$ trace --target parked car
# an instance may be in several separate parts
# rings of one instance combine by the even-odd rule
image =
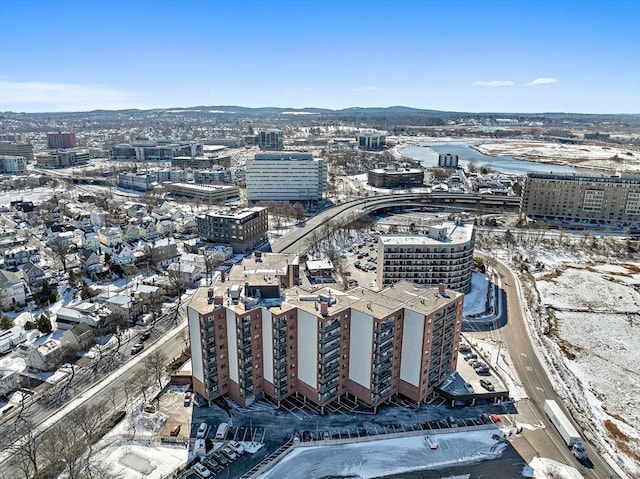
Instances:
[[[196,436],[196,438],[201,439],[206,437],[208,429],[208,426],[206,422],[202,422],[204,423],[201,423],[198,429]]]
[[[495,391],[495,387],[492,383],[491,381],[483,379],[480,380],[480,385],[485,389],[489,391]]]
[[[133,345],[131,349],[131,355],[133,355],[137,354],[144,349],[144,345],[141,343],[137,343]]]
[[[141,334],[140,339],[141,341],[145,341],[149,339],[151,335],[151,332],[149,331],[145,331]]]
[[[180,432],[181,428],[181,426],[180,424],[176,424],[171,428],[170,432],[170,436],[178,436]]]
[[[183,402],[184,407],[186,407],[190,406],[191,402],[191,392],[187,391],[184,395],[184,404]]]
[[[236,441],[232,441],[228,443],[228,447],[236,453],[240,455],[244,453],[245,451],[244,446],[238,442]]]
[[[228,447],[224,447],[223,449],[222,447],[221,453],[225,456],[230,460],[233,461],[237,459],[238,457],[239,456]]]
[[[196,463],[193,468],[197,475],[198,475],[203,478],[207,478],[211,476],[211,471],[206,467],[202,464],[200,463]]]

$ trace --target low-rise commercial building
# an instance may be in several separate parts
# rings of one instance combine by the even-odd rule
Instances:
[[[386,132],[384,132],[373,130],[364,130],[356,134],[356,139],[359,149],[367,151],[376,151],[383,150],[385,146],[386,142]]]
[[[224,282],[219,279],[211,288],[200,288],[187,307],[192,356],[194,390],[210,401],[225,394],[245,407],[265,395],[278,402],[294,393],[323,408],[344,395],[366,404],[376,411],[378,406],[400,395],[418,404],[426,401],[436,385],[455,369],[462,321],[463,295],[454,291],[420,287],[408,282],[401,282],[379,292],[358,288],[345,293],[328,288],[310,292],[294,286],[299,280],[298,258],[293,255],[268,255],[263,254],[234,266]]]
[[[149,173],[143,173],[123,172],[118,174],[117,185],[122,188],[140,191],[149,191],[153,189],[157,181],[157,175]]]
[[[427,235],[381,235],[378,240],[377,284],[381,287],[391,285],[399,281],[409,281],[418,285],[433,286],[444,284],[448,288],[462,292],[468,292],[471,288],[471,277],[473,266],[473,256],[475,241],[474,225],[458,222],[446,222],[439,226],[429,226]]]
[[[410,168],[386,167],[388,168],[370,170],[368,174],[368,184],[375,187],[386,188],[397,188],[420,187],[424,185],[424,170],[417,168]]]
[[[90,158],[89,150],[77,149],[68,149],[66,150],[59,150],[37,155],[36,160],[37,166],[43,168],[61,168],[85,165],[89,162]]]
[[[171,163],[172,167],[180,168],[184,169],[188,168],[196,170],[200,170],[207,169],[218,166],[225,168],[229,168],[231,165],[231,157],[227,155],[221,155],[217,156],[200,156],[196,157],[186,156],[179,156],[171,159]]]
[[[32,144],[24,142],[6,141],[0,141],[0,155],[25,157],[28,163],[34,163],[34,149]]]
[[[203,148],[202,144],[192,141],[168,140],[152,141],[136,142],[129,144],[119,144],[111,148],[111,158],[118,161],[169,161],[176,157],[183,156],[194,157],[203,155]]]
[[[208,204],[222,203],[228,200],[239,198],[239,187],[232,185],[198,184],[188,183],[181,183],[166,183],[164,186],[166,190],[176,197],[196,199]]]

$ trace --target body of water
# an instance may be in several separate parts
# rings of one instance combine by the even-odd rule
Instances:
[[[594,175],[603,173],[593,170],[561,165],[555,165],[515,159],[507,156],[489,156],[478,152],[464,143],[437,143],[426,146],[412,146],[404,148],[401,151],[404,155],[419,161],[426,168],[437,166],[439,154],[451,153],[453,155],[458,155],[461,166],[465,166],[472,161],[477,167],[487,167],[499,172],[514,175],[524,175],[528,172],[549,173],[565,173],[588,174]]]

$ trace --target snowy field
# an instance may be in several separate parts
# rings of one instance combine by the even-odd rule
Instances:
[[[552,326],[563,355],[563,362],[576,378],[585,398],[583,415],[589,418],[602,435],[607,435],[612,449],[621,450],[634,458],[629,459],[631,468],[640,475],[640,426],[640,327],[640,264],[592,265],[561,262],[555,265],[551,273],[538,275],[536,282],[541,298],[541,302],[550,311],[554,322]]]
[[[438,444],[438,448],[434,450],[428,448],[422,435],[396,439],[378,440],[336,446],[304,447],[297,448],[289,454],[271,470],[261,475],[259,479],[276,479],[294,477],[317,479],[324,477],[342,477],[366,479],[405,472],[439,468],[451,465],[458,465],[496,458],[500,456],[507,445],[498,442],[490,437],[497,431],[494,429],[433,435],[432,437]]]
[[[505,141],[495,143],[487,143],[477,144],[474,148],[484,154],[492,156],[511,156],[517,159],[566,164],[588,168],[604,169],[612,171],[616,170],[640,172],[640,152],[631,149],[590,145],[578,145],[541,142]]]

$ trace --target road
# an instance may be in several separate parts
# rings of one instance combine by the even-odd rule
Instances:
[[[499,261],[492,257],[492,264],[502,279],[501,283],[506,293],[508,322],[500,331],[517,373],[528,396],[528,400],[521,400],[518,404],[523,413],[529,413],[546,424],[546,429],[528,431],[522,436],[539,456],[554,459],[575,467],[586,477],[598,479],[608,479],[619,476],[590,443],[584,442],[593,467],[584,467],[572,455],[555,428],[550,422],[543,411],[544,400],[553,399],[562,405],[562,401],[555,392],[552,384],[532,344],[525,322],[522,302],[518,289],[519,281],[511,270]],[[477,253],[487,259],[487,254]],[[528,461],[533,458],[525,457]],[[563,407],[568,416],[567,410]]]
[[[43,403],[37,402],[31,405],[22,413],[22,417],[29,420],[38,425],[36,434],[40,434],[75,409],[84,405],[91,406],[106,402],[111,408],[114,403],[117,410],[126,406],[126,398],[124,384],[144,368],[143,359],[157,349],[161,349],[169,361],[178,356],[185,349],[185,343],[181,336],[186,329],[186,315],[181,307],[181,316],[177,326],[173,327],[173,315],[168,314],[162,322],[158,322],[152,337],[153,344],[149,343],[145,350],[102,379],[91,385],[84,378],[90,371],[83,371],[77,374],[78,383],[75,399],[58,409],[47,408]],[[10,455],[3,451],[0,455],[0,466],[4,474],[10,477],[20,477],[19,471],[12,468]],[[15,421],[8,421],[0,427],[0,433],[9,437],[16,435],[11,431],[15,425]],[[120,347],[123,354],[128,355],[131,344],[137,340],[136,335]],[[183,306],[188,303],[189,299],[185,294]],[[14,443],[20,439],[16,437]]]

